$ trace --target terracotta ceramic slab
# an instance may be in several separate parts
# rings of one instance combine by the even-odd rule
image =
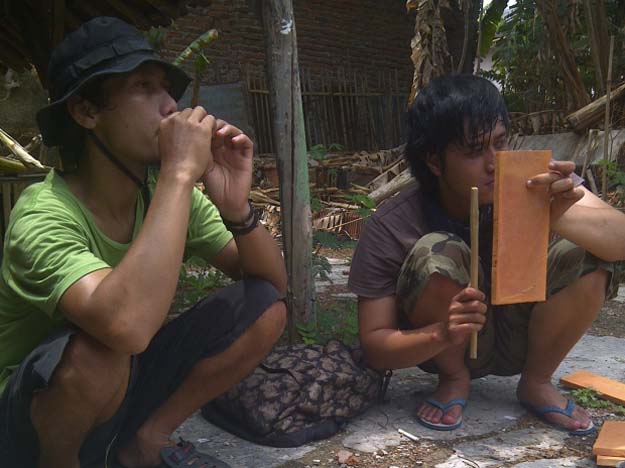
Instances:
[[[597,455],[615,457],[625,457],[625,421],[606,421],[603,425],[593,447],[593,453]]]
[[[593,389],[599,393],[602,397],[618,404],[625,405],[625,383],[619,382],[590,372],[585,370],[581,370],[565,376],[560,379],[561,384],[575,388],[588,388]],[[625,441],[625,430],[623,436]]]
[[[551,151],[504,151],[496,153],[495,164],[493,254],[492,265],[492,293],[491,302],[497,305],[527,302],[544,301],[546,297],[546,274],[549,227],[550,196],[546,190],[529,190],[526,185],[527,179],[538,174],[549,172],[548,165],[551,159]]]
[[[619,463],[624,462],[625,462],[625,458],[620,457],[616,457],[597,455],[597,465],[600,466],[607,466],[616,467]]]

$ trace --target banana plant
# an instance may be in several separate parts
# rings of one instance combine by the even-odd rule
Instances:
[[[481,57],[486,57],[493,44],[497,31],[503,17],[504,12],[508,4],[508,0],[493,0],[486,9],[483,15],[481,23],[481,33],[480,42],[478,50]]]
[[[187,47],[174,59],[173,64],[177,66],[181,66],[183,62],[195,56],[195,59],[193,64],[194,68],[193,91],[191,101],[191,106],[195,107],[198,103],[199,96],[200,78],[210,62],[204,53],[206,47],[218,38],[218,30],[212,29],[201,35],[196,39]]]

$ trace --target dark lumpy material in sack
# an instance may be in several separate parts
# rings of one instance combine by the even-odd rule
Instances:
[[[202,413],[207,420],[240,437],[261,444],[282,447],[291,447],[328,437],[339,431],[349,419],[359,414],[375,402],[381,391],[381,375],[365,366],[360,350],[353,350],[338,341],[331,341],[326,345],[295,345],[275,348],[253,373],[227,392],[204,407]]]

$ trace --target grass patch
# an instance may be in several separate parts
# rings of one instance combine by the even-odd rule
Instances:
[[[332,303],[324,307],[320,307],[317,311],[318,335],[318,342],[325,343],[331,339],[336,339],[350,346],[352,346],[358,343],[358,321],[357,304],[353,301],[346,300]]]
[[[324,345],[331,340],[337,340],[349,346],[354,346],[359,344],[358,333],[358,314],[356,301],[351,300],[346,300],[342,301],[336,301],[330,304],[318,306],[316,312],[317,320],[315,324],[297,324],[296,329],[304,344],[319,344]],[[287,341],[286,330],[282,340]]]
[[[205,260],[197,257],[190,257],[181,267],[178,285],[176,293],[170,313],[175,315],[181,313],[214,291],[222,288],[233,281],[222,272],[208,264]]]
[[[342,239],[335,233],[327,231],[323,231],[319,230],[321,231],[316,231],[313,235],[313,245],[316,247],[320,246],[326,248],[334,250],[350,248],[355,248],[357,242],[354,240]]]
[[[618,415],[625,415],[625,407],[616,404],[603,398],[593,389],[576,389],[571,391],[571,395],[575,401],[575,402],[585,408],[604,409]]]

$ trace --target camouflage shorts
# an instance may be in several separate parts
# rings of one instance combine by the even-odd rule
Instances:
[[[470,282],[470,249],[462,239],[454,234],[443,232],[433,232],[420,238],[409,253],[400,271],[396,293],[396,297],[401,323],[408,324],[407,313],[412,310],[432,274],[437,273],[451,279],[464,287]],[[515,375],[522,370],[527,350],[527,330],[531,311],[535,303],[528,303],[494,306],[490,304],[490,298],[487,297],[487,321],[478,338],[478,360],[467,360],[467,364],[474,378],[489,374],[502,375]],[[601,268],[611,273],[606,292],[606,298],[612,297],[616,293],[618,286],[614,272],[614,264],[602,261],[566,239],[558,238],[550,243],[547,262],[547,299],[586,274]],[[479,289],[484,290],[485,275],[481,263],[479,269]],[[419,366],[429,372],[437,372],[434,363],[429,361]]]

